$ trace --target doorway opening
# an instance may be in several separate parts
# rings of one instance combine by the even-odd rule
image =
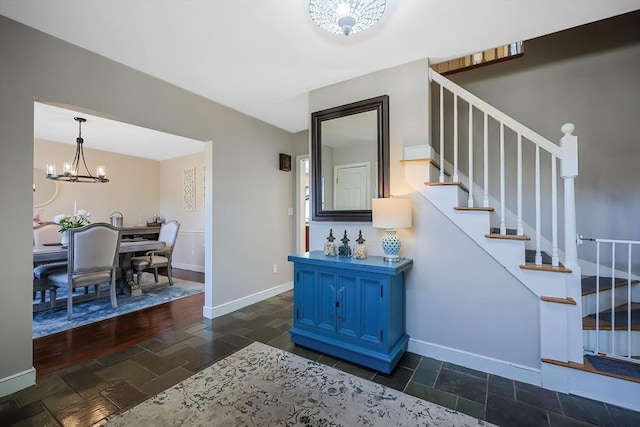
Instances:
[[[107,303],[102,313],[83,311],[90,323],[105,317],[115,317],[127,310],[137,310],[167,298],[172,299],[200,292],[205,288],[205,216],[213,203],[204,197],[206,173],[211,174],[211,165],[206,165],[204,142],[141,127],[105,118],[103,114],[64,104],[46,102],[34,102],[34,202],[33,214],[34,222],[51,222],[60,214],[72,216],[81,209],[90,212],[90,221],[110,223],[115,211],[123,228],[123,241],[158,240],[159,223],[176,219],[181,225],[172,258],[174,284],[176,279],[180,286],[169,287],[167,277],[162,277],[156,283],[153,273],[144,273],[143,284],[153,288],[158,298],[144,303],[129,296],[130,302],[118,300],[118,312],[109,312],[111,305]],[[98,184],[82,184],[35,179],[36,175],[44,178],[47,163],[60,164],[73,159],[75,139],[74,116],[81,116],[87,120],[83,125],[84,149],[90,169],[99,164],[104,166],[111,182]],[[71,327],[65,316],[58,321],[57,314],[65,312],[66,303],[62,299],[67,290],[59,289],[55,312],[49,318],[50,293],[36,295],[33,302],[34,318],[33,337],[52,333],[61,327]],[[85,300],[94,299],[95,306],[101,307],[104,298],[98,298],[94,289],[79,288],[78,308]],[[45,242],[48,249],[61,242],[57,227],[54,227],[53,240]],[[56,183],[55,191],[40,197],[40,192],[46,190],[44,183]],[[82,314],[74,314],[74,327],[81,321]],[[42,316],[38,320],[39,332],[35,329],[36,316]],[[160,296],[158,286],[168,289]],[[158,273],[162,276],[168,273],[160,269]],[[34,248],[34,263],[37,254]]]
[[[310,166],[308,154],[296,156],[296,209],[297,213],[296,220],[296,253],[308,252],[310,249],[309,234],[310,212],[310,196],[311,190],[310,186],[309,171]]]

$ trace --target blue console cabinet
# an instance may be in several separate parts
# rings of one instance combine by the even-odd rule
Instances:
[[[321,250],[289,256],[288,260],[294,263],[294,301],[293,326],[290,330],[292,342],[337,357],[356,363],[387,374],[391,372],[406,349],[409,337],[405,331],[405,293],[404,274],[412,265],[412,260],[407,259],[397,262],[385,262],[381,257],[373,256],[363,260],[325,256]]]

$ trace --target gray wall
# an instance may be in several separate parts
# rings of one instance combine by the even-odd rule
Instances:
[[[33,141],[33,100],[61,102],[104,114],[121,121],[203,141],[214,141],[206,145],[207,195],[212,204],[205,228],[209,245],[205,304],[211,307],[292,281],[286,257],[292,250],[292,217],[287,215],[287,208],[293,205],[293,180],[291,174],[278,171],[278,152],[291,152],[293,135],[154,78],[0,16],[0,270],[0,384],[12,376],[27,373],[32,368],[31,309],[32,269],[31,240]],[[279,274],[271,274],[272,263],[279,263]]]
[[[415,264],[407,276],[406,323],[414,351],[428,353],[437,349],[450,349],[452,353],[477,355],[480,364],[485,360],[496,360],[533,369],[539,368],[540,357],[538,299],[420,194],[406,182],[402,163],[403,147],[429,144],[429,88],[427,76],[427,60],[414,62],[313,91],[310,95],[310,111],[316,111],[385,94],[389,95],[390,113],[390,189],[392,195],[410,197],[413,201],[413,224],[411,229],[397,230],[402,242],[402,255],[413,259]],[[335,236],[342,236],[345,229],[353,242],[361,229],[371,255],[382,255],[381,242],[384,231],[370,227],[372,223],[310,222],[310,250],[321,250],[331,227]]]
[[[640,11],[628,14],[524,42],[525,55],[521,58],[448,76],[453,81],[556,143],[562,135],[560,131],[562,124],[569,122],[575,123],[579,147],[579,175],[576,180],[577,232],[587,237],[640,240],[640,112]],[[579,248],[579,258],[595,262],[595,244],[586,243]],[[635,254],[633,271],[640,275],[640,257]],[[437,139],[437,121],[434,121],[434,146]],[[608,257],[609,249],[603,256]]]

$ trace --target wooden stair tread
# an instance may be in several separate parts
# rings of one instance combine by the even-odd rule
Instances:
[[[432,158],[417,158],[415,159],[406,159],[400,160],[401,165],[402,164],[419,164],[430,163],[437,167],[438,168],[440,167],[438,163]]]
[[[440,165],[437,161],[432,158],[418,158],[416,159],[412,159],[400,160],[401,165],[402,164],[430,164],[432,165],[439,170],[441,169]],[[445,170],[444,173],[445,176],[451,176],[450,173]]]
[[[581,282],[582,292],[582,296],[590,295],[596,293],[596,276],[588,276],[582,278]],[[612,289],[611,281],[612,277],[600,277],[599,291],[608,291]],[[628,282],[627,279],[619,278],[615,280],[615,288],[627,286]],[[640,283],[640,280],[632,280],[629,282],[633,285]]]
[[[596,319],[586,315],[583,319],[583,330],[588,331],[596,331]],[[601,331],[611,331],[611,323],[605,321],[600,318],[599,324],[597,329]],[[624,326],[616,324],[615,329],[617,331],[626,331],[628,330],[627,326]],[[632,325],[631,328],[632,331],[640,331],[640,325]]]
[[[541,358],[542,362],[564,367],[575,369],[595,374],[607,376],[633,382],[640,383],[640,379],[617,374],[608,372],[600,371],[594,368],[592,364],[585,358],[583,358],[583,365],[575,362],[564,362],[545,358]],[[630,362],[620,362],[623,363],[632,363]]]
[[[459,182],[448,181],[446,182],[439,182],[435,181],[437,182],[425,182],[424,185],[429,186],[458,186],[463,190],[468,193],[469,191],[465,185],[463,183]]]
[[[622,304],[615,307],[615,312],[623,316],[625,324],[619,324],[622,322],[616,322],[615,331],[626,331],[628,328],[626,324],[628,310],[628,304]],[[584,316],[583,319],[583,330],[596,330],[596,321],[595,314]],[[612,325],[610,321],[600,317],[598,325],[600,330],[610,331]],[[631,331],[640,331],[640,323],[634,323],[634,320],[632,316],[631,327]],[[632,302],[631,305],[631,310],[640,310],[640,303]],[[604,315],[610,318],[611,310],[610,308],[600,312],[600,316]]]
[[[493,212],[495,208],[491,207],[471,207],[457,206],[453,208],[455,209],[453,210],[464,211],[486,211]]]
[[[530,237],[526,236],[522,236],[506,234],[500,234],[490,233],[485,235],[486,238],[500,239],[507,240],[512,240],[527,241],[531,240]]]
[[[571,297],[565,298],[554,297],[546,296],[541,296],[540,298],[542,301],[556,303],[571,305],[577,305],[576,301],[572,298]]]
[[[519,266],[520,268],[530,270],[546,271],[550,272],[567,273],[573,272],[569,269],[561,266],[555,267],[551,265],[547,264],[537,265],[533,263],[526,263]]]

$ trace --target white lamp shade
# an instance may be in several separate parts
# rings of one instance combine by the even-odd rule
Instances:
[[[389,229],[406,228],[410,228],[412,223],[411,206],[411,199],[407,198],[378,198],[372,200],[372,227],[377,228]]]

